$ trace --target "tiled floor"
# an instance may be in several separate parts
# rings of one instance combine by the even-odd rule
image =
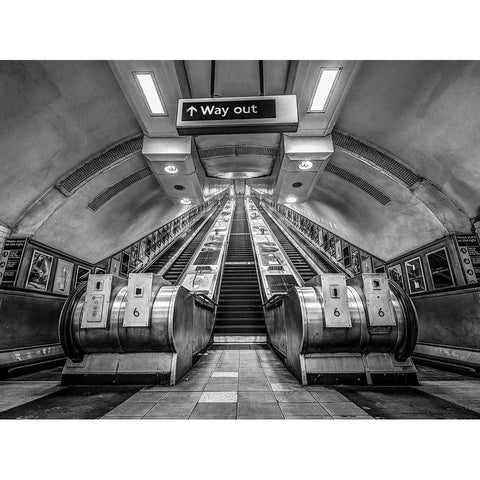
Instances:
[[[372,419],[393,418],[480,418],[480,380],[417,365],[420,385],[416,387],[319,386],[315,385],[303,386],[293,377],[275,354],[265,345],[214,345],[201,359],[186,377],[174,386],[148,386],[60,387],[58,368],[11,378],[0,382],[0,418],[93,418],[116,419]]]
[[[188,376],[173,387],[146,387],[134,395],[103,417],[107,419],[133,418],[154,419],[294,419],[371,418],[369,414],[332,388],[319,386],[303,387],[289,372],[273,352],[267,349],[227,349],[223,350],[211,350],[197,363]]]

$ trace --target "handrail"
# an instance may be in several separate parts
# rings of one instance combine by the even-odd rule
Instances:
[[[275,205],[279,205],[284,208],[294,213],[300,217],[316,225],[330,234],[338,238],[358,251],[362,251],[368,254],[369,256],[378,260],[383,264],[387,263],[375,255],[367,251],[363,248],[361,248],[346,240],[342,237],[337,234],[332,232],[319,223],[314,221],[302,214],[294,210],[286,205],[281,204],[277,204],[271,199],[271,195],[264,193],[252,188],[252,190],[259,200],[265,201],[270,204],[276,211],[280,213],[275,207]],[[303,235],[305,233],[299,229],[299,230]]]
[[[204,293],[200,293],[196,292],[198,293],[192,293],[195,299],[208,304],[213,304],[214,306],[218,306],[218,303],[213,300],[205,294]]]
[[[227,192],[228,188],[227,188],[208,199],[207,201],[200,205],[195,206],[178,216],[173,219],[169,222],[165,224],[158,227],[147,234],[138,239],[111,255],[103,259],[95,265],[101,264],[109,259],[114,257],[119,254],[129,249],[136,244],[141,242],[145,239],[149,237],[157,232],[162,229],[168,227],[174,223],[179,221],[183,217],[191,212],[196,208],[201,208],[201,211],[196,214],[195,216],[203,212],[207,209],[214,203],[224,197]],[[137,266],[133,268],[137,269]]]
[[[392,290],[399,299],[405,318],[405,334],[402,342],[398,350],[395,354],[395,359],[398,361],[405,361],[412,355],[418,340],[418,317],[413,303],[409,296],[393,281],[389,279],[389,285]]]
[[[285,293],[277,293],[272,296],[261,305],[267,309],[273,308],[279,305],[283,302],[283,299],[287,292],[283,292]]]

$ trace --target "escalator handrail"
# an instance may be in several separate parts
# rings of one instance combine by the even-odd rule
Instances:
[[[402,342],[399,348],[395,354],[395,359],[398,361],[406,361],[412,354],[416,346],[418,339],[418,316],[414,305],[411,299],[402,288],[401,288],[393,281],[389,279],[389,285],[392,290],[400,301],[401,306],[405,317],[405,334]]]

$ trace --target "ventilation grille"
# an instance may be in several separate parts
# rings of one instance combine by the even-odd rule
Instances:
[[[374,186],[364,180],[351,172],[347,170],[341,168],[331,163],[328,163],[325,168],[325,171],[329,172],[353,184],[364,191],[368,194],[374,198],[380,203],[384,205],[388,204],[391,200],[390,198]]]
[[[229,146],[219,146],[201,149],[199,149],[199,154],[200,158],[222,157],[251,155],[273,157],[277,155],[278,148],[276,147],[259,146],[239,145],[233,145]]]
[[[61,179],[55,186],[60,192],[66,196],[71,196],[77,190],[95,176],[117,163],[125,160],[141,152],[143,141],[143,135],[131,138],[88,160],[66,176]]]
[[[119,193],[140,180],[147,177],[151,175],[152,173],[148,167],[145,167],[124,178],[120,181],[103,192],[95,197],[88,205],[88,209],[94,212],[98,210],[107,202]]]
[[[350,136],[336,130],[332,131],[332,137],[334,145],[346,150],[356,155],[364,158],[368,160],[394,176],[410,187],[411,187],[422,179],[407,167],[401,164],[391,157],[364,143]]]

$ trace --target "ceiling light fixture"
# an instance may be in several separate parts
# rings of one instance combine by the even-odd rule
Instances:
[[[176,174],[178,172],[178,168],[174,165],[168,165],[164,167],[164,171],[169,174]]]
[[[287,202],[285,203],[295,203],[297,201],[296,197],[292,196],[288,196],[290,197],[287,197],[285,201]]]
[[[181,201],[181,204],[186,205],[190,205],[192,203],[191,199],[185,198],[184,197]]]
[[[151,116],[166,116],[167,114],[165,106],[153,72],[133,72],[134,77],[145,101]]]
[[[301,170],[307,170],[312,168],[313,167],[313,163],[310,161],[303,161],[299,163],[298,168]]]
[[[341,72],[341,68],[322,68],[318,79],[314,94],[308,112],[325,112],[329,100],[333,91],[336,82]]]

